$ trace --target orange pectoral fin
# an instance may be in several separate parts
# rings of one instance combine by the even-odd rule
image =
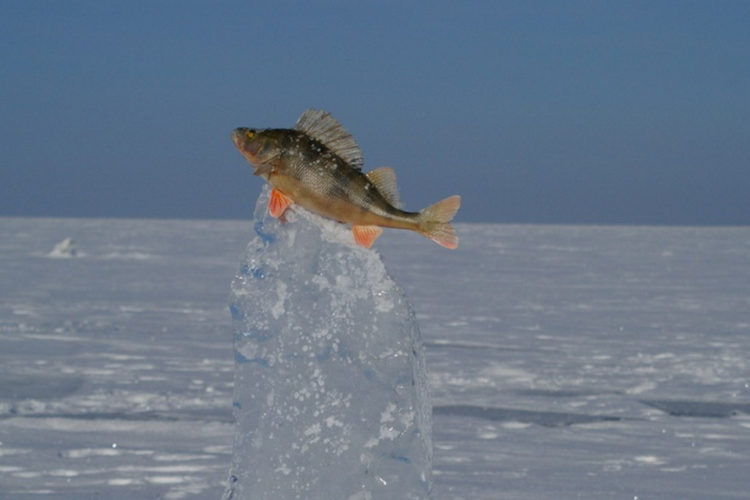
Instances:
[[[272,189],[270,197],[269,206],[269,212],[272,217],[277,218],[281,217],[285,211],[288,206],[292,203],[291,199],[276,189]]]
[[[380,226],[371,226],[353,225],[352,229],[355,241],[359,245],[370,248],[376,239],[382,234],[383,230]]]

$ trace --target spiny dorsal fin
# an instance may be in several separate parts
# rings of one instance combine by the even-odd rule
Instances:
[[[334,118],[330,114],[322,110],[308,109],[300,116],[294,128],[299,131],[304,132],[316,139],[325,145],[333,152],[355,168],[361,170],[364,163],[363,155],[352,135]]]
[[[396,176],[394,170],[389,167],[380,167],[365,174],[382,195],[393,207],[401,209],[402,205],[396,182]]]

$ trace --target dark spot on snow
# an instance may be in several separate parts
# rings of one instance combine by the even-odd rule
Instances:
[[[503,422],[515,422],[528,423],[548,427],[562,427],[580,424],[603,422],[613,422],[625,420],[624,418],[618,417],[550,412],[521,410],[467,405],[448,405],[444,406],[434,406],[432,415],[441,416],[461,416]]]
[[[235,361],[237,364],[241,364],[256,363],[262,366],[266,367],[270,366],[267,360],[263,358],[248,358],[241,354],[235,351]]]
[[[66,397],[74,393],[80,388],[83,383],[83,379],[75,377],[70,377],[62,376],[58,374],[54,376],[42,375],[19,375],[10,373],[0,374],[0,400],[13,401],[18,401],[30,399],[37,400],[43,400],[56,399]]]
[[[523,396],[549,398],[574,398],[596,396],[601,395],[601,392],[596,391],[578,390],[555,390],[533,389],[512,390],[513,394]]]
[[[743,403],[704,402],[688,401],[666,400],[641,400],[640,402],[644,404],[663,411],[671,416],[678,417],[726,418],[743,414],[750,414],[750,404]]]
[[[228,423],[234,420],[230,411],[218,410],[186,410],[176,411],[116,412],[59,413],[34,413],[12,414],[0,414],[0,420],[19,417],[41,419],[67,419],[91,421],[96,420],[109,421],[113,420],[132,421],[152,421],[173,422],[182,421],[221,422]]]

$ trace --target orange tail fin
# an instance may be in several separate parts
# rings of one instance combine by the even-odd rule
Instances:
[[[419,225],[421,234],[429,238],[442,246],[450,249],[454,249],[458,247],[458,238],[450,222],[455,215],[459,208],[461,200],[460,196],[451,196],[421,211],[421,221]]]

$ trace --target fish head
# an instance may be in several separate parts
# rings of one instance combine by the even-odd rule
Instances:
[[[243,128],[234,129],[231,137],[237,149],[253,167],[257,170],[261,167],[268,165],[274,158],[278,156],[280,151],[275,137],[264,130],[260,129]]]

